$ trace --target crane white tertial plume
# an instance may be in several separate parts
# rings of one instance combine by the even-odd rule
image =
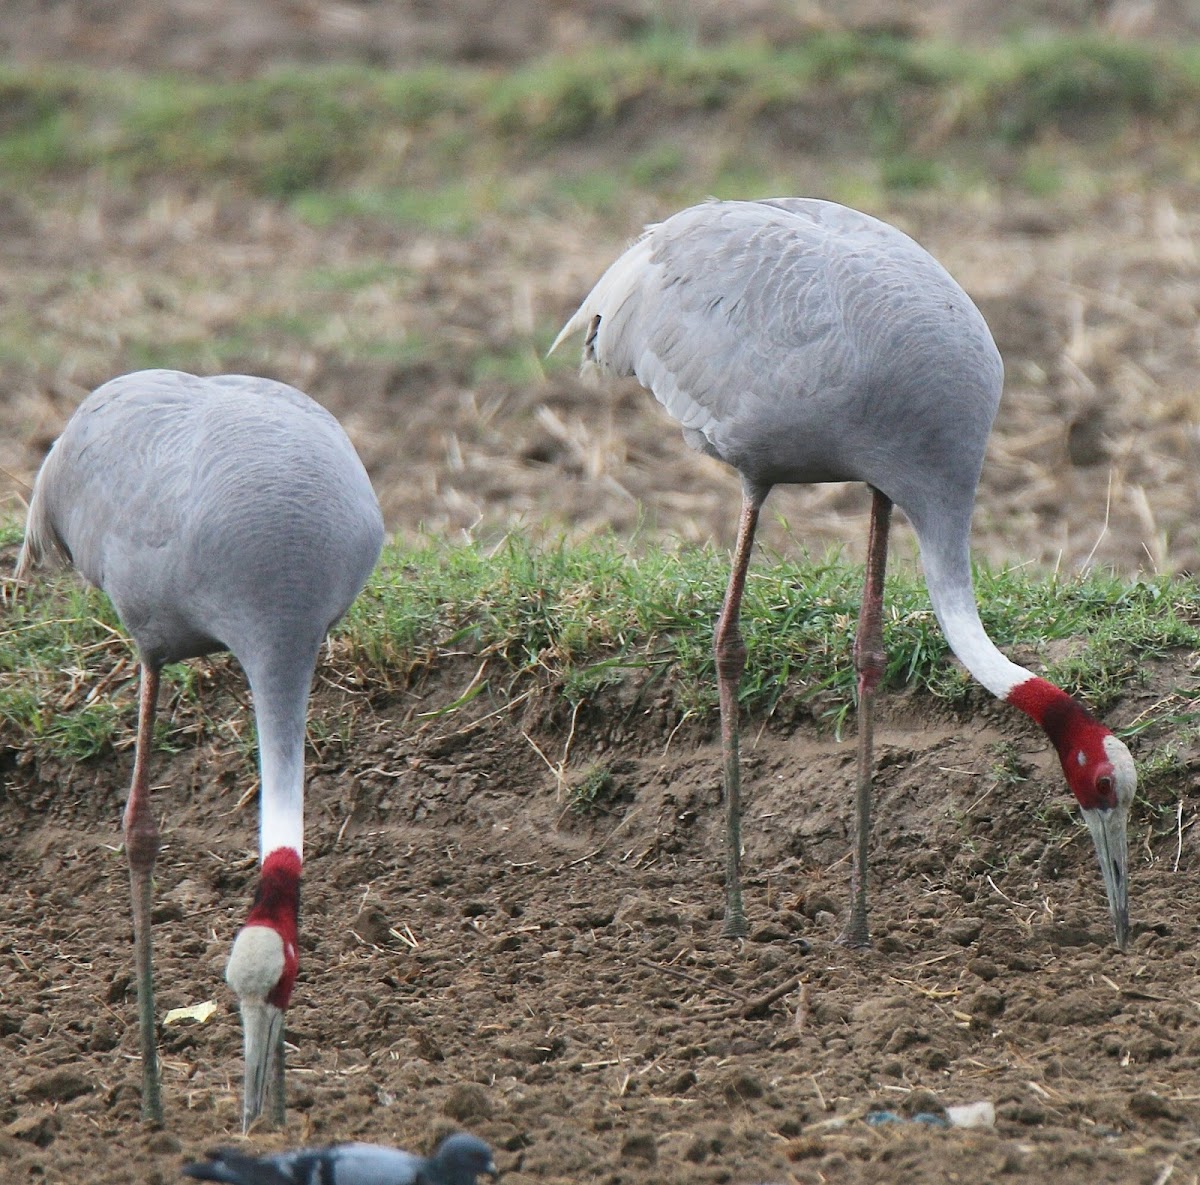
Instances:
[[[988,436],[1002,390],[1002,361],[980,312],[950,275],[911,238],[882,221],[833,203],[810,199],[706,202],[653,225],[608,268],[550,348],[575,331],[585,330],[584,361],[607,374],[636,377],[681,425],[687,444],[732,466],[742,476],[742,509],[727,595],[715,631],[727,816],[726,934],[746,933],[740,883],[740,798],[737,691],[747,654],[738,628],[739,611],[759,510],[774,484],[861,481],[873,490],[864,594],[854,649],[858,694],[858,772],[851,908],[844,941],[867,944],[866,872],[873,756],[873,705],[885,667],[881,627],[883,584],[891,506],[899,505],[915,528],[933,608],[952,650],[984,687],[1034,718],[1052,741],[1095,843],[1119,947],[1128,940],[1127,819],[1137,782],[1127,747],[1065,692],[1003,657],[982,628],[974,597],[968,549],[971,514]]]
[[[260,882],[252,909],[233,946],[226,977],[241,1001],[245,1049],[244,1125],[259,1115],[273,1078],[275,1119],[283,1117],[283,1019],[297,975],[297,920],[302,861],[305,721],[311,682],[321,641],[359,593],[378,557],[383,539],[382,517],[367,474],[339,422],[306,395],[279,382],[244,376],[198,377],[174,371],[152,370],[121,376],[100,387],[81,404],[48,455],[36,479],[17,571],[19,577],[44,558],[62,557],[108,595],[137,646],[141,673],[137,740],[132,783],[122,822],[131,882],[143,1072],[143,1115],[162,1120],[155,1037],[150,922],[153,871],[160,831],[150,804],[149,766],[160,673],[165,663],[227,649],[238,658],[252,689],[260,759]]]

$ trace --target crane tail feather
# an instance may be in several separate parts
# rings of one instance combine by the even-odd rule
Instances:
[[[606,372],[621,375],[633,374],[633,360],[639,353],[632,329],[633,314],[644,288],[651,280],[652,233],[655,227],[650,225],[607,269],[559,333],[548,353],[552,353],[565,338],[581,330],[588,331],[583,357],[583,369],[595,366]]]
[[[575,333],[586,328],[590,321],[590,315],[589,301],[585,301],[581,306],[562,328],[547,351],[547,357],[554,353],[563,341]]]
[[[36,487],[29,507],[25,532],[18,556],[14,575],[17,580],[26,580],[35,567],[47,563],[70,561],[70,555],[51,522],[44,498],[39,496],[40,491]]]

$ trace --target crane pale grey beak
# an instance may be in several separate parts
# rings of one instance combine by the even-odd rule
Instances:
[[[1128,886],[1128,856],[1126,824],[1127,808],[1117,807],[1107,809],[1083,809],[1082,814],[1091,834],[1098,858],[1114,926],[1117,946],[1122,950],[1126,950],[1129,934]]]
[[[284,1027],[284,1010],[263,1001],[243,1001],[241,1007],[244,1037],[245,1070],[244,1079],[243,1132],[247,1132],[264,1108],[269,1084],[272,1080],[276,1053],[281,1043]]]

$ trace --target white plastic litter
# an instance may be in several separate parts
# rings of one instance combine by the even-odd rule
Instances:
[[[951,1126],[962,1128],[989,1128],[995,1126],[995,1107],[991,1101],[981,1101],[974,1103],[947,1107],[946,1114]]]
[[[187,1020],[205,1023],[217,1010],[217,1005],[215,1001],[209,1000],[193,1006],[171,1009],[163,1017],[164,1026],[171,1025]]]

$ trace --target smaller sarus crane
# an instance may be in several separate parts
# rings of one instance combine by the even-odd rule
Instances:
[[[231,650],[245,671],[252,692],[260,760],[260,880],[253,906],[233,945],[226,978],[239,998],[245,1037],[244,1127],[260,1115],[270,1082],[275,1082],[274,1117],[283,1119],[283,1020],[298,972],[297,927],[303,848],[304,747],[307,705],[319,647],[364,585],[380,554],[384,530],[377,499],[358,455],[336,419],[304,393],[282,383],[248,376],[199,377],[169,370],[148,370],[112,379],[83,401],[50,451],[36,479],[17,571],[21,577],[41,559],[61,557],[109,596],[137,648],[141,676],[134,770],[122,826],[131,883],[145,1118],[162,1120],[156,1047],[150,928],[152,876],[161,836],[150,801],[149,770],[160,673],[164,664],[221,650]]]

